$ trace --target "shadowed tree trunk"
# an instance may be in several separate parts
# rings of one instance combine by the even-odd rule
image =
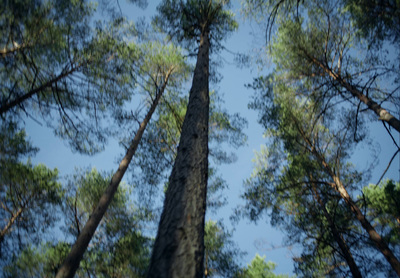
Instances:
[[[200,36],[200,44],[197,56],[197,60],[190,92],[187,110],[182,129],[177,155],[169,181],[160,222],[150,264],[148,277],[203,277],[204,239],[204,228],[208,171],[208,129],[209,107],[209,33],[206,29]]]

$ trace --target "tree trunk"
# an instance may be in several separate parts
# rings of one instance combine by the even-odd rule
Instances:
[[[200,37],[200,42],[187,111],[183,125],[176,159],[169,180],[168,188],[166,193],[163,210],[160,221],[150,264],[148,277],[160,278],[165,277],[203,277],[204,241],[204,227],[208,170],[208,129],[209,107],[209,32],[203,32]]]
[[[361,272],[360,271],[353,257],[351,252],[344,239],[342,235],[337,229],[333,219],[332,219],[325,206],[325,204],[321,198],[314,183],[312,181],[312,188],[314,196],[322,210],[326,219],[327,219],[330,229],[335,240],[339,246],[340,249],[348,265],[353,276],[353,277],[362,278]]]
[[[339,193],[342,198],[346,203],[364,229],[368,234],[371,241],[375,243],[376,246],[390,264],[400,278],[400,263],[388,246],[385,242],[372,226],[360,209],[352,199],[338,176],[337,176],[333,170],[325,160],[325,159],[317,150],[306,135],[303,129],[299,125],[295,118],[294,120],[297,128],[299,132],[309,147],[311,152],[317,159],[325,170],[333,180],[332,188]]]
[[[64,262],[57,273],[56,278],[72,278],[77,270],[89,243],[109,205],[110,204],[126,171],[139,144],[146,127],[152,116],[164,91],[170,75],[173,69],[170,69],[165,78],[165,82],[157,93],[156,97],[153,102],[146,116],[142,122],[124,157],[120,163],[118,170],[114,174],[106,190],[103,194],[89,219],[83,228],[71,250]]]

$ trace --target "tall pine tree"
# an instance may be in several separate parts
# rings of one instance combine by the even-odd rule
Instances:
[[[236,29],[237,25],[231,12],[225,10],[229,5],[229,1],[217,0],[185,1],[165,0],[158,8],[160,15],[156,20],[170,35],[183,42],[198,42],[197,62],[195,67],[192,85],[189,95],[189,102],[182,129],[177,155],[169,181],[160,222],[151,260],[148,277],[203,277],[204,241],[204,233],[207,187],[208,169],[209,80],[209,62],[210,48],[213,42],[217,45],[226,34]]]

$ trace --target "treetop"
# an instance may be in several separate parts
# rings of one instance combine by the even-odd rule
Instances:
[[[237,29],[239,24],[234,19],[234,12],[227,10],[231,5],[230,0],[188,0],[184,1],[180,0],[165,0],[157,7],[159,15],[154,18],[155,24],[162,30],[169,34],[170,37],[180,42],[186,41],[191,42],[194,40],[198,40],[201,34],[209,33],[212,42],[218,44],[219,41],[225,38],[227,34]]]

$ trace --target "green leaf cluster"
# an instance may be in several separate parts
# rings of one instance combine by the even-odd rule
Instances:
[[[391,180],[387,180],[378,185],[371,184],[368,186],[364,187],[362,191],[363,195],[359,197],[360,200],[368,210],[369,216],[373,218],[374,222],[381,227],[383,236],[388,243],[394,246],[399,245],[400,235],[399,231],[400,221],[400,184]]]
[[[237,29],[238,25],[234,18],[234,14],[227,9],[230,5],[230,1],[224,0],[203,0],[199,1],[189,0],[164,0],[158,7],[159,15],[155,17],[154,22],[162,30],[178,41],[187,42],[192,42],[198,40],[201,34],[205,32],[209,33],[211,37],[211,45],[219,46],[220,41],[224,39],[227,35],[229,33]]]
[[[265,262],[265,256],[261,257],[258,253],[256,255],[247,267],[242,269],[239,273],[234,276],[236,278],[289,278],[289,276],[288,275],[278,274],[274,274],[273,272],[276,266],[276,264],[272,262]]]

